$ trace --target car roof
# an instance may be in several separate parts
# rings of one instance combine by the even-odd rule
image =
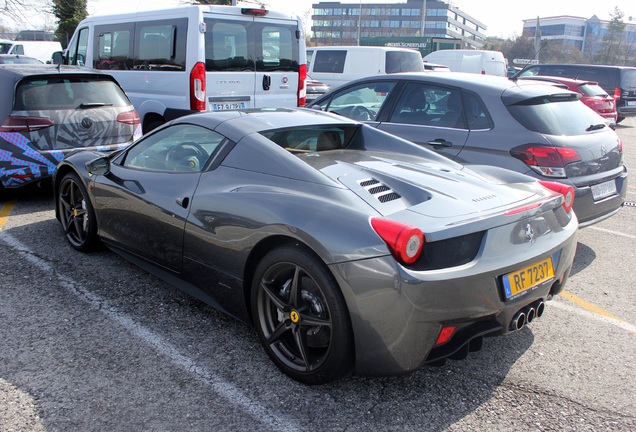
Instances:
[[[391,81],[396,79],[403,80],[410,80],[414,81],[421,80],[432,83],[457,87],[478,93],[487,92],[491,92],[494,94],[502,94],[506,92],[517,95],[514,99],[518,101],[543,94],[548,95],[557,93],[570,92],[549,84],[538,82],[533,82],[529,80],[520,81],[512,80],[506,77],[460,72],[447,72],[442,74],[429,71],[419,72],[399,73],[370,76],[351,81],[341,87],[354,85],[359,82],[367,82],[368,80],[385,81]]]
[[[5,76],[12,76],[18,79],[29,76],[60,74],[66,74],[70,73],[75,74],[91,75],[110,76],[104,73],[76,66],[57,65],[45,64],[2,64],[0,67],[0,77]]]
[[[519,77],[519,79],[526,80],[530,80],[560,83],[566,84],[570,86],[577,86],[583,84],[594,84],[598,85],[598,82],[590,80],[585,80],[566,77],[562,77],[546,75],[535,75],[533,76],[527,76]]]
[[[190,123],[216,130],[229,138],[236,141],[246,135],[263,131],[295,127],[327,126],[331,125],[358,124],[354,120],[344,117],[314,109],[300,108],[254,108],[234,111],[208,112],[181,117],[169,123],[171,124]]]

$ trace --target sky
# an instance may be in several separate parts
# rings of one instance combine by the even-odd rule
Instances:
[[[636,24],[636,2],[632,0],[610,0],[606,1],[590,0],[534,0],[521,2],[498,0],[454,0],[450,2],[487,26],[484,34],[491,36],[507,38],[521,34],[524,19],[536,19],[536,17],[566,15],[589,18],[596,14],[601,20],[609,20],[616,6],[625,13],[624,21],[629,23],[629,16],[634,17],[632,22]],[[92,15],[135,11],[170,7],[181,4],[181,0],[88,0],[88,12]],[[311,10],[311,6],[320,0],[261,0],[273,9],[289,11],[296,13],[301,16]],[[42,21],[42,14],[34,18],[29,18],[28,22],[24,23],[23,27],[36,28]],[[364,0],[363,3],[403,3],[407,0]],[[46,24],[52,25],[55,21],[54,16],[45,19]],[[341,1],[343,3],[355,3],[355,0]]]

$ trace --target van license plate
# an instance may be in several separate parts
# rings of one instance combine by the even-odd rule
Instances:
[[[614,179],[597,185],[592,185],[591,187],[593,195],[593,198],[595,201],[615,194],[617,193],[616,185]]]
[[[245,108],[245,104],[244,102],[240,102],[240,103],[218,103],[213,104],[213,110],[215,111],[228,110],[232,110],[241,109]]]
[[[554,271],[551,257],[548,258],[517,271],[507,274],[502,277],[505,297],[509,299],[520,293],[531,289],[548,280],[554,278]]]

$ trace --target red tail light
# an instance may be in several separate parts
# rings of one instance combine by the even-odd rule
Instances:
[[[136,125],[140,124],[140,118],[137,111],[133,109],[133,110],[121,113],[117,115],[116,121],[120,123],[132,125]]]
[[[564,167],[569,163],[576,162],[581,160],[580,156],[575,149],[559,147],[554,147],[539,145],[532,145],[530,144],[517,147],[509,151],[511,155],[525,163],[538,173],[548,177],[560,177],[565,178],[566,176]]]
[[[9,116],[0,127],[0,132],[32,132],[53,126],[55,124],[48,118],[25,116]]]
[[[206,111],[206,75],[205,64],[202,62],[197,62],[193,68],[190,75],[190,109],[197,111]]]
[[[307,68],[306,64],[301,64],[299,67],[298,85],[297,102],[298,106],[301,107],[306,105],[306,86],[307,72]]]
[[[549,189],[563,195],[564,199],[562,206],[567,213],[571,210],[574,203],[575,196],[574,187],[560,183],[548,181],[539,181],[540,184]]]
[[[615,101],[619,101],[621,97],[621,89],[617,87],[614,91],[613,97]]]
[[[371,225],[375,231],[382,239],[386,243],[395,259],[402,264],[413,264],[419,257],[423,249],[425,236],[420,229],[403,223],[381,218],[371,218]]]

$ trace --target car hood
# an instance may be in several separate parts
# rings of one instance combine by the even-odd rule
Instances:
[[[517,206],[523,202],[537,197],[536,182],[528,177],[496,168],[491,167],[480,173],[480,168],[470,169],[457,164],[434,161],[389,153],[363,151],[337,150],[312,154],[305,154],[301,158],[325,175],[352,191],[382,215],[393,214],[404,210],[434,218],[452,219],[493,212]],[[515,180],[499,178],[499,174],[510,176]]]

